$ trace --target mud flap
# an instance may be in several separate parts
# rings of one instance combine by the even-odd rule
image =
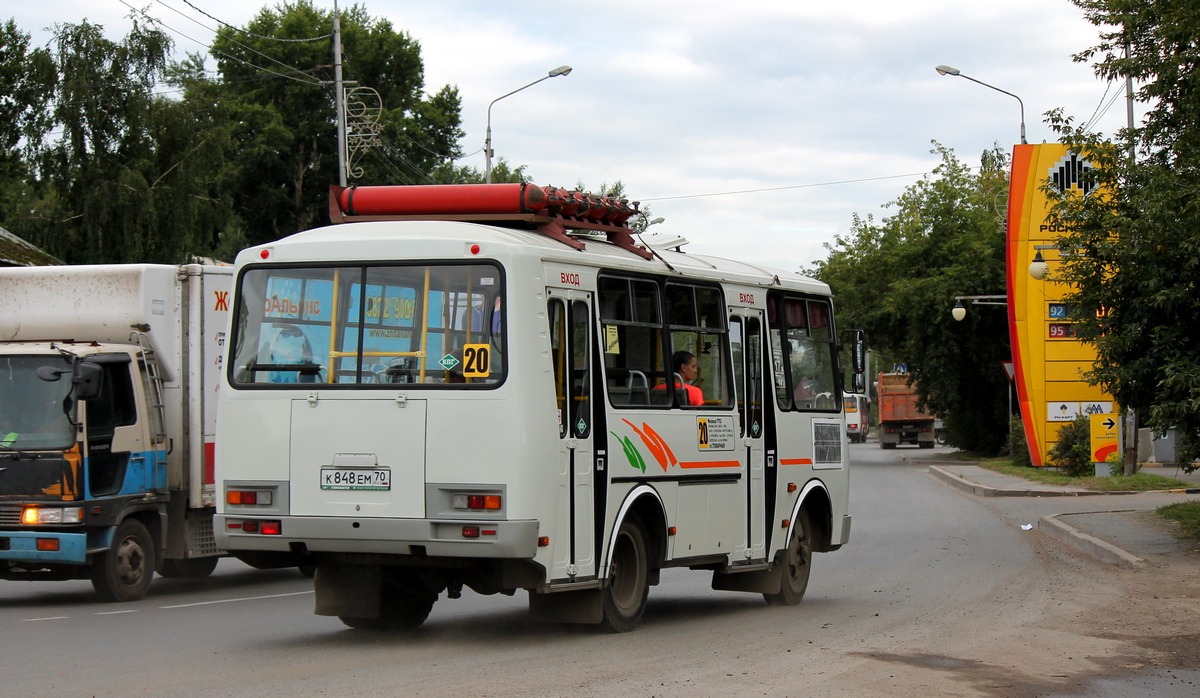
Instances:
[[[380,613],[382,574],[379,566],[342,566],[318,565],[314,580],[315,594],[315,615],[357,618],[378,618]]]
[[[770,569],[761,571],[726,574],[714,572],[711,585],[714,590],[737,591],[772,594],[778,594],[782,586],[782,571],[783,565],[776,563]]]
[[[529,593],[529,606],[531,619],[538,622],[589,624],[600,624],[603,620],[602,591],[597,589],[550,593]]]

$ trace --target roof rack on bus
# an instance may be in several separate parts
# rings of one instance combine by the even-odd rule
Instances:
[[[635,244],[628,223],[629,219],[639,213],[639,202],[554,187],[522,183],[421,185],[330,186],[330,220],[334,223],[370,221],[425,220],[448,220],[487,223],[532,230],[578,250],[585,250],[585,242],[567,235],[567,229],[603,232],[610,243],[646,259],[653,258],[652,252]]]

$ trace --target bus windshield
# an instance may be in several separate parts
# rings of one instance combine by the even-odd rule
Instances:
[[[382,386],[396,384],[478,387],[498,385],[504,378],[504,311],[502,273],[493,263],[310,267],[263,266],[247,268],[240,277],[229,381],[236,387],[272,388],[301,383],[322,383],[337,386]]]

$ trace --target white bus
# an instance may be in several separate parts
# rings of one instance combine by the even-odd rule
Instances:
[[[760,593],[772,604],[795,605],[806,592],[812,553],[837,550],[850,538],[849,472],[834,313],[828,286],[797,274],[721,259],[638,245],[627,224],[637,204],[525,184],[333,188],[330,213],[336,223],[243,251],[237,258],[232,325],[218,401],[216,544],[259,566],[315,565],[316,612],[359,628],[411,627],[423,623],[440,594],[457,599],[465,585],[479,594],[527,592],[536,619],[599,624],[621,632],[637,625],[662,568],[681,567],[709,571],[714,588]],[[865,357],[861,332],[851,332],[855,362]]]

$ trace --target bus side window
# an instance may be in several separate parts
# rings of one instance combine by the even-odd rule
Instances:
[[[663,380],[670,369],[664,357],[664,330],[660,309],[660,288],[655,281],[601,276],[598,282],[598,303],[601,314],[601,335],[599,339],[603,350],[606,386],[609,402],[616,407],[633,407],[670,404],[671,395],[663,389],[651,389]]]

